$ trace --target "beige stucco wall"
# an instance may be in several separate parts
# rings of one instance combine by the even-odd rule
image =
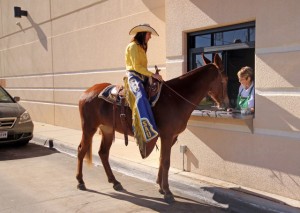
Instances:
[[[198,1],[166,0],[166,20],[167,76],[178,76],[187,69],[187,58],[186,33],[251,21],[256,21],[255,69],[256,97],[256,109],[252,130],[251,123],[242,120],[210,118],[204,118],[197,116],[192,116],[184,133],[179,136],[179,140],[172,149],[172,166],[182,168],[183,157],[180,151],[180,145],[187,145],[188,150],[184,157],[185,169],[192,172],[244,186],[300,200],[300,170],[298,165],[300,158],[298,151],[300,147],[300,80],[299,70],[300,42],[299,37],[300,29],[299,14],[300,2],[295,0],[282,1],[278,0],[272,1],[244,1],[232,0],[225,3],[216,0]]]
[[[178,76],[187,71],[187,58],[186,33],[195,31],[251,21],[256,21],[255,73],[256,91],[256,112],[253,122],[242,120],[205,118],[195,115],[191,117],[186,131],[179,136],[179,140],[172,149],[171,166],[182,169],[182,155],[179,151],[179,145],[187,145],[188,150],[184,157],[185,169],[191,172],[253,188],[300,200],[300,169],[299,165],[300,135],[300,76],[298,75],[300,42],[299,37],[300,29],[299,14],[300,2],[296,0],[272,0],[272,4],[267,0],[230,0],[226,1],[208,0],[89,0],[82,1],[78,0],[0,0],[0,82],[14,95],[21,96],[21,104],[26,107],[35,121],[78,129],[80,125],[77,103],[80,96],[84,90],[95,83],[103,82],[120,83],[124,74],[124,51],[131,38],[128,33],[132,26],[142,23],[149,23],[159,32],[160,36],[151,38],[148,54],[150,68],[157,64],[162,68],[164,77],[168,79]],[[18,19],[13,17],[13,6],[19,6],[28,11],[29,16]]]
[[[149,23],[159,32],[160,36],[152,38],[149,45],[148,54],[149,68],[153,70],[156,63],[165,72],[165,2],[147,0],[143,1],[121,0],[88,0],[84,1],[76,0],[40,0],[16,1],[0,0],[1,11],[0,52],[1,81],[12,94],[21,97],[21,104],[26,107],[35,121],[43,122],[72,128],[80,129],[80,123],[78,109],[78,100],[83,91],[94,84],[102,82],[121,83],[125,72],[124,54],[126,45],[130,42],[131,38],[128,33],[133,26],[144,23]],[[19,6],[24,10],[28,11],[29,17],[13,18],[13,6]]]

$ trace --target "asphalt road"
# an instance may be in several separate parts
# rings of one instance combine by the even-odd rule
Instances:
[[[196,212],[231,212],[222,207],[212,205],[186,196],[177,191],[175,196],[176,202],[172,204],[168,204],[164,202],[163,197],[158,191],[158,187],[152,183],[147,182],[139,179],[115,172],[115,176],[122,184],[125,190],[120,192],[115,191],[112,186],[108,181],[102,166],[95,166],[89,167],[85,165],[83,173],[87,188],[87,191],[81,191],[76,188],[77,182],[75,178],[77,160],[76,158],[60,152],[30,142],[26,147],[0,146],[0,213],[13,212],[84,212],[170,212],[176,213],[181,212],[189,213]]]

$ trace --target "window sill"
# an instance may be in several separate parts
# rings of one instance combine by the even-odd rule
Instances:
[[[218,111],[204,110],[200,111],[198,110],[194,110],[192,114],[188,123],[188,125],[193,126],[219,129],[233,131],[245,132],[249,133],[253,133],[253,120],[254,116],[253,114],[247,115],[242,115],[239,113],[235,113],[223,111]]]
[[[192,113],[192,115],[198,116],[209,117],[221,118],[236,119],[241,119],[246,120],[255,118],[253,114],[243,115],[239,112],[231,112],[223,111],[205,110],[194,110]]]

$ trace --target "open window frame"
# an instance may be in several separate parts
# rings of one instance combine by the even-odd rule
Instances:
[[[237,74],[241,67],[248,66],[255,68],[255,21],[228,26],[189,33],[187,34],[188,60],[188,71],[189,71],[205,64],[202,58],[202,54],[212,61],[214,54],[219,54],[222,59],[226,75],[228,76],[228,95],[231,108],[235,108],[239,85]],[[255,115],[247,116],[241,116],[240,113],[229,113],[223,110],[217,110],[213,101],[207,95],[199,104],[197,110],[194,114],[205,116],[222,117],[233,117],[243,119],[253,118]]]

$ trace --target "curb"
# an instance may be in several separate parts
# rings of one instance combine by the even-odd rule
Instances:
[[[280,201],[257,194],[244,192],[238,189],[225,188],[208,183],[205,183],[178,173],[169,174],[169,183],[173,192],[177,191],[185,195],[189,198],[197,201],[206,203],[213,206],[220,207],[235,213],[286,213],[300,213],[300,209],[295,207],[290,206]],[[159,169],[148,166],[122,159],[113,157],[110,157],[110,163],[113,170],[122,174],[140,179],[150,183],[156,184],[156,177]],[[50,139],[40,136],[34,136],[30,143],[32,143],[51,148],[63,153],[76,157],[77,155],[77,148],[69,146],[58,140]],[[99,156],[93,155],[93,163],[97,166],[102,166]],[[175,200],[176,198],[176,193],[175,194]]]

